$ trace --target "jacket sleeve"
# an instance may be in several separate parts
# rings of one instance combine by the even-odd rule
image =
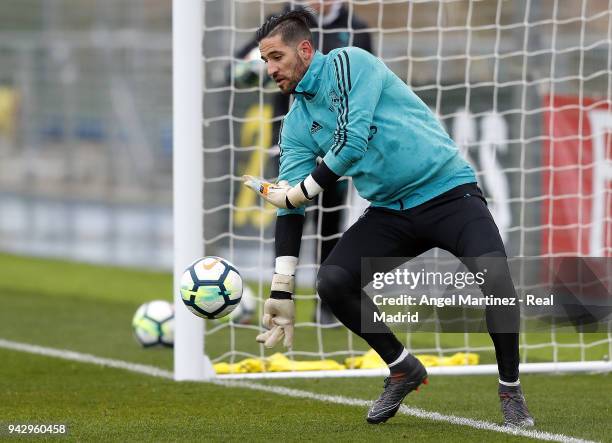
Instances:
[[[331,77],[335,83],[333,86],[339,99],[337,110],[337,119],[333,145],[324,158],[326,165],[336,174],[340,176],[344,175],[351,165],[361,159],[367,149],[368,139],[375,109],[380,98],[385,81],[386,69],[383,63],[375,57],[361,49],[352,47],[341,49],[332,56],[331,65],[332,72]]]
[[[317,156],[312,150],[290,133],[291,128],[284,124],[281,125],[279,141],[280,150],[279,167],[279,174],[278,181],[287,180],[292,187],[302,181],[315,169]],[[304,215],[305,207],[293,209],[278,209],[277,214],[279,216],[290,214],[299,214]]]

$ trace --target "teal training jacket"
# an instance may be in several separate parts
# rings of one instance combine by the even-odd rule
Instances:
[[[279,180],[287,180],[292,186],[306,178],[316,166],[316,157],[322,157],[327,166],[339,176],[350,176],[359,194],[373,205],[393,209],[407,209],[425,202],[461,184],[476,182],[475,174],[470,166],[461,156],[455,144],[427,105],[379,59],[357,47],[335,49],[325,56],[317,51],[306,73],[295,89],[293,104],[284,118],[278,142],[281,150]],[[277,214],[304,213],[304,207],[293,210],[281,209]]]

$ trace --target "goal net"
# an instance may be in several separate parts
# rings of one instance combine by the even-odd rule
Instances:
[[[358,0],[341,2],[319,2],[329,10],[319,14],[319,45],[331,37],[352,45],[367,34],[373,51],[432,108],[474,168],[511,257],[612,257],[612,100],[612,0],[387,0]],[[240,185],[243,174],[275,178],[277,157],[275,134],[283,113],[276,86],[269,83],[256,51],[250,45],[255,31],[268,15],[305,3],[268,0],[174,0],[175,243],[175,277],[199,255],[217,255],[234,262],[253,294],[254,306],[230,321],[201,321],[177,306],[176,379],[198,378],[211,373],[210,363],[244,363],[216,371],[240,371],[239,377],[270,376],[304,368],[330,370],[293,372],[289,375],[379,375],[382,369],[338,369],[334,364],[369,355],[367,344],[321,313],[314,287],[316,273],[327,242],[337,239],[365,207],[346,178],[346,197],[331,207],[320,199],[308,208],[297,275],[297,319],[294,349],[267,350],[253,340],[260,329],[261,307],[268,294],[274,263],[274,234],[275,210]],[[612,332],[560,332],[553,328],[546,332],[521,334],[522,371],[611,370]],[[487,334],[405,333],[400,337],[414,354],[427,355],[440,373],[495,373],[493,346]],[[346,13],[349,20],[340,28],[330,28],[335,14]],[[322,227],[324,219],[336,216],[334,233]],[[444,366],[452,355],[462,353],[457,366]],[[288,359],[270,359],[262,366],[257,364],[279,351]],[[478,365],[462,365],[477,353]],[[207,358],[192,355],[201,346]]]

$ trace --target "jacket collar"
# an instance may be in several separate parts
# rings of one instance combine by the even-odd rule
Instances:
[[[302,95],[309,100],[313,99],[316,95],[320,86],[320,76],[325,60],[325,56],[317,50],[304,76],[295,88],[294,94]]]

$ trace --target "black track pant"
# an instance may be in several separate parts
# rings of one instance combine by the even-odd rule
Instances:
[[[394,361],[403,350],[403,346],[385,324],[373,322],[373,314],[377,309],[373,302],[361,290],[361,257],[415,257],[430,249],[437,247],[448,251],[458,257],[505,257],[505,249],[497,228],[479,188],[474,183],[459,186],[423,204],[403,211],[372,207],[368,208],[362,217],[345,233],[320,268],[317,278],[317,288],[319,295],[331,308],[335,316],[353,332],[363,338],[388,363]],[[518,333],[491,333],[496,355],[501,380],[511,382],[517,381],[519,360],[518,343]],[[498,286],[485,288],[490,293],[514,294],[514,288],[506,265],[491,284]],[[478,272],[477,259],[465,263],[471,272]],[[362,329],[362,316],[372,320],[372,325]],[[518,311],[512,313],[518,323]],[[487,322],[490,313],[487,309]]]

